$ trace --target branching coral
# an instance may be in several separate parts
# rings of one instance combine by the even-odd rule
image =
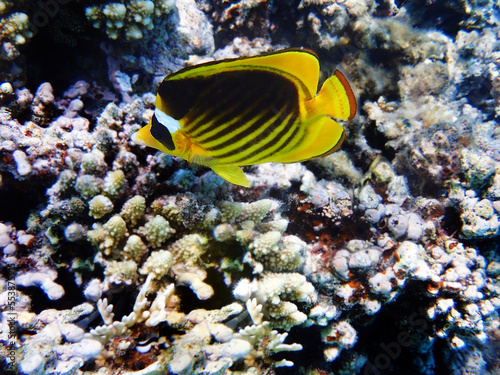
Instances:
[[[165,309],[167,300],[171,297],[175,285],[170,284],[165,288],[157,292],[155,300],[150,305],[145,295],[151,291],[153,276],[148,276],[143,284],[134,304],[132,312],[122,318],[121,321],[113,321],[113,305],[108,304],[107,299],[99,300],[96,305],[105,325],[97,327],[90,331],[90,336],[98,339],[103,342],[107,342],[114,336],[126,335],[130,328],[136,324],[142,322],[147,326],[156,326],[161,322],[166,320],[167,311]],[[145,309],[149,305],[149,310]]]
[[[30,29],[28,16],[24,13],[20,12],[11,13],[10,15],[5,14],[7,6],[3,1],[0,5],[0,46],[1,44],[0,57],[1,60],[12,60],[19,56],[18,47],[26,43],[33,35]]]
[[[286,351],[301,351],[303,347],[299,344],[283,344],[288,334],[286,333],[279,334],[276,330],[272,330],[269,322],[263,320],[264,314],[262,314],[262,305],[258,304],[256,299],[251,299],[246,301],[246,307],[253,323],[253,325],[240,329],[237,335],[235,336],[251,343],[254,348],[247,357],[247,362],[251,357],[251,361],[266,360],[265,356],[275,353]],[[284,359],[273,364],[276,367],[288,367],[293,366],[293,362]]]
[[[150,30],[154,27],[153,18],[158,17],[171,12],[174,5],[170,2],[162,0],[158,0],[154,2],[149,0],[130,0],[127,4],[117,3],[109,3],[105,5],[99,5],[88,7],[85,12],[87,17],[93,24],[95,28],[105,27],[107,35],[112,39],[117,39],[122,34],[127,39],[142,39],[145,30]]]
[[[226,306],[221,309],[222,314],[203,311],[197,311],[186,316],[185,321],[196,324],[188,332],[173,343],[173,357],[169,364],[169,370],[176,375],[188,372],[195,372],[202,368],[213,373],[227,372],[234,364],[244,361],[247,373],[259,373],[266,368],[273,368],[287,366],[293,366],[293,362],[285,359],[279,360],[272,359],[273,354],[286,351],[297,351],[302,349],[301,344],[285,344],[286,333],[281,334],[271,328],[270,323],[264,320],[261,313],[262,307],[256,300],[251,300],[246,303],[247,313],[251,318],[253,324],[239,329],[237,333],[220,322],[238,314],[245,315],[241,313],[241,305],[235,304]],[[200,359],[199,353],[204,352],[207,359]],[[215,343],[209,343],[214,339]]]

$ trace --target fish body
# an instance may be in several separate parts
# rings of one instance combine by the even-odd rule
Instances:
[[[156,100],[156,109],[149,123],[132,136],[136,143],[149,146],[191,162],[207,166],[231,183],[248,187],[249,183],[240,166],[271,162],[293,163],[327,155],[339,148],[345,136],[345,130],[333,118],[348,120],[353,118],[356,112],[356,99],[346,78],[339,70],[324,83],[320,92],[316,95],[319,77],[319,61],[315,54],[307,50],[284,50],[266,55],[211,62],[185,68],[166,77],[159,87]]]

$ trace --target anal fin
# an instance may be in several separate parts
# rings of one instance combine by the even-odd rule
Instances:
[[[250,186],[249,182],[243,171],[239,166],[235,166],[214,165],[216,166],[211,166],[212,170],[217,174],[226,180],[234,184],[246,187]]]

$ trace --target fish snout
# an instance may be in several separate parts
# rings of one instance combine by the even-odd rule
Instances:
[[[147,138],[151,137],[150,132],[151,125],[149,122],[149,124],[143,127],[134,133],[132,134],[131,138],[132,142],[138,145],[145,146],[149,146],[147,142]]]

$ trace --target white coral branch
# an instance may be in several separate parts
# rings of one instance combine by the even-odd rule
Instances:
[[[104,323],[108,325],[113,323],[113,321],[114,313],[112,313],[113,309],[113,305],[111,304],[108,305],[108,301],[107,298],[103,298],[105,299],[100,299],[97,303],[97,307],[100,314],[104,322]]]
[[[249,314],[254,324],[258,325],[262,323],[263,318],[264,314],[262,312],[263,307],[260,303],[259,305],[256,298],[254,298],[246,301],[246,307]]]

